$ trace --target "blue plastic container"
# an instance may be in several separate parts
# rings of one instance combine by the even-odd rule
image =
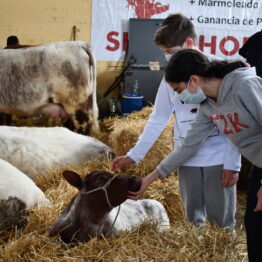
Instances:
[[[128,114],[134,111],[140,111],[142,109],[143,105],[143,96],[142,96],[138,94],[125,94],[123,95],[122,104],[122,114]]]

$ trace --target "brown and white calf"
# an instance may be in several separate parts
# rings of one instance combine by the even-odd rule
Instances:
[[[50,127],[46,128],[42,127],[22,127],[0,126],[0,158],[9,162],[34,180],[36,176],[40,176],[43,172],[51,169],[55,167],[63,166],[69,164],[73,164],[80,165],[92,159],[99,159],[106,158],[113,155],[113,150],[109,147],[95,138],[78,134],[62,127]]]
[[[69,41],[67,42],[56,42],[34,47],[17,49],[4,49],[0,50],[0,111],[2,113],[24,116],[31,116],[39,114],[45,114],[54,117],[70,118],[77,131],[88,135],[91,129],[98,129],[98,111],[96,97],[96,70],[94,54],[89,44],[84,42],[76,41]]]
[[[77,194],[52,226],[48,236],[60,235],[62,240],[67,243],[73,241],[86,241],[95,236],[99,237],[103,236],[107,237],[121,230],[129,230],[146,220],[150,220],[157,224],[158,230],[164,230],[169,229],[170,225],[168,217],[165,209],[161,203],[155,200],[148,199],[135,201],[131,200],[127,200],[128,191],[135,191],[139,190],[141,184],[141,180],[134,176],[115,175],[108,172],[100,171],[95,171],[86,175],[83,179],[76,173],[72,171],[64,171],[63,175],[67,182],[79,190]]]

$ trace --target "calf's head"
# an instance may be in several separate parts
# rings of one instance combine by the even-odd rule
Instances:
[[[94,171],[82,178],[76,173],[72,171],[64,171],[63,175],[67,182],[78,189],[80,193],[78,193],[81,198],[94,198],[98,204],[98,202],[102,205],[106,205],[112,208],[119,205],[127,199],[128,191],[138,191],[141,185],[141,181],[138,177],[134,176],[115,175],[109,172],[103,171]]]
[[[141,179],[135,176],[131,176],[115,175],[109,172],[101,171],[95,171],[82,178],[76,173],[72,171],[64,171],[63,175],[67,182],[78,189],[79,191],[76,196],[72,199],[70,203],[53,225],[49,233],[50,237],[59,234],[64,242],[69,242],[73,240],[84,241],[88,240],[90,236],[100,235],[102,234],[106,236],[112,233],[110,224],[107,220],[107,216],[110,210],[124,202],[127,199],[128,191],[132,191],[134,192],[138,191],[141,185]]]

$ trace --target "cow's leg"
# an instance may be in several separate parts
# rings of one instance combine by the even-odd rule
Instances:
[[[94,95],[93,93],[91,94],[85,98],[87,96],[83,95],[81,97],[78,93],[78,97],[74,97],[73,93],[68,100],[63,103],[63,106],[65,111],[70,117],[71,121],[72,121],[75,128],[74,129],[79,133],[86,135],[90,135],[91,131],[91,130],[95,132],[95,130],[98,130],[98,124],[97,119],[98,111],[97,107],[96,100],[94,102]],[[80,102],[82,99],[82,103]]]
[[[64,127],[72,131],[75,131],[75,127],[73,122],[70,117],[66,122],[63,123],[63,127]]]
[[[71,101],[66,101],[66,103],[63,103],[64,111],[69,115],[69,119],[65,122],[66,127],[73,131],[86,135],[90,135],[90,130],[89,117],[88,113],[85,109],[85,103],[73,103],[74,99],[69,100]]]
[[[94,93],[88,97],[85,103],[85,109],[87,112],[89,118],[89,122],[91,127],[91,130],[93,133],[97,133],[99,131],[98,116],[98,110],[97,101],[96,92],[92,92]]]
[[[99,131],[99,125],[98,121],[99,113],[97,102],[97,95],[95,91],[93,94],[93,102],[94,100],[93,105],[92,111],[93,117],[93,124],[92,128],[93,132],[95,132]]]

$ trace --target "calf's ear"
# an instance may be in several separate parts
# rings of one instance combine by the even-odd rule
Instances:
[[[62,174],[63,176],[69,184],[79,189],[79,190],[81,189],[83,185],[83,181],[81,177],[76,172],[68,170],[65,171],[64,170]]]

